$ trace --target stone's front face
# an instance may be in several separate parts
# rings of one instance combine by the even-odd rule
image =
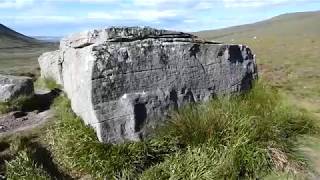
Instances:
[[[187,103],[205,101],[217,95],[226,94],[243,91],[251,88],[251,83],[257,76],[256,66],[253,54],[248,47],[240,45],[230,45],[218,44],[198,40],[190,34],[146,28],[112,28],[104,30],[97,30],[83,34],[77,40],[76,36],[62,41],[59,56],[46,54],[39,59],[43,77],[51,76],[62,84],[72,103],[73,110],[88,124],[94,127],[100,140],[104,142],[119,143],[128,140],[140,140],[146,136],[157,126],[165,120],[169,112]],[[59,74],[55,74],[45,69],[58,69]],[[55,67],[49,68],[45,62],[60,62],[51,64]],[[41,64],[46,64],[43,69]]]
[[[27,77],[22,77],[6,75],[0,75],[0,102],[7,102],[11,100],[20,96],[31,96],[34,94],[34,90],[33,83],[32,79]]]

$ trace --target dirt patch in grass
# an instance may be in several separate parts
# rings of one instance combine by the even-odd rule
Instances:
[[[58,96],[61,90],[53,90],[51,91],[45,91],[37,92],[34,96],[30,98],[20,102],[21,104],[16,105],[16,107],[8,107],[19,111],[13,111],[6,114],[0,115],[0,136],[4,136],[4,135],[16,133],[16,132],[31,129],[37,126],[41,125],[46,122],[53,117],[53,113],[50,109],[50,107],[53,102],[54,98]]]

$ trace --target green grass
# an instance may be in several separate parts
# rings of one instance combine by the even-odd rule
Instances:
[[[295,173],[304,171],[306,167],[306,163],[297,151],[295,142],[300,135],[315,133],[316,129],[315,123],[308,116],[302,112],[281,102],[281,97],[273,90],[263,85],[257,85],[253,91],[241,97],[231,97],[231,99],[223,99],[212,101],[207,104],[194,107],[187,107],[175,114],[170,124],[161,133],[166,134],[172,138],[178,138],[178,141],[188,146],[187,151],[172,156],[165,161],[146,171],[143,175],[144,179],[153,179],[157,177],[176,179],[237,179],[239,178],[252,179],[265,176],[275,171],[286,171],[291,173]]]
[[[51,51],[57,49],[57,47],[49,44],[47,45],[42,45],[17,47],[15,48],[1,49],[0,56],[0,62],[1,66],[0,69],[0,73],[5,74],[11,74],[18,75],[22,73],[26,74],[27,73],[31,73],[35,75],[35,76],[39,76],[39,66],[37,60],[40,55],[45,52]]]
[[[103,179],[103,177],[113,178],[127,176],[133,177],[143,170],[164,158],[169,153],[176,151],[176,146],[169,142],[162,142],[152,141],[136,143],[128,143],[120,145],[108,145],[102,144],[98,141],[94,132],[92,129],[84,125],[80,118],[75,116],[71,110],[69,100],[65,97],[59,97],[55,103],[56,120],[53,126],[48,129],[46,135],[46,142],[51,146],[54,156],[61,166],[62,166],[71,174],[75,172],[74,176],[90,174],[94,177],[99,179]]]
[[[7,171],[6,175],[7,179],[14,180],[19,180],[23,179],[27,180],[31,179],[36,180],[46,180],[50,179],[49,175],[40,167],[36,165],[36,164],[28,155],[26,151],[20,151],[14,159],[8,162],[6,162]]]
[[[95,179],[102,179],[106,177],[110,179],[211,179],[245,179],[260,178],[272,174],[276,177],[304,177],[309,170],[307,161],[298,150],[297,137],[316,134],[317,127],[312,118],[305,112],[286,104],[283,98],[275,89],[263,84],[258,83],[251,92],[235,97],[222,97],[206,103],[187,106],[172,114],[172,118],[162,127],[157,130],[155,136],[143,142],[135,142],[118,145],[102,144],[98,141],[93,130],[85,125],[80,118],[73,113],[70,106],[70,102],[64,95],[57,98],[53,106],[56,114],[56,120],[44,130],[36,134],[40,139],[36,140],[49,147],[54,160],[63,172],[75,178],[80,178],[86,176]],[[28,144],[29,140],[23,137],[10,141],[16,155],[15,159],[7,163],[7,177],[26,179],[32,176],[41,179],[48,179],[47,172],[30,157]]]
[[[256,54],[259,72],[259,77],[269,82],[274,87],[278,88],[288,99],[289,103],[305,109],[313,114],[320,121],[320,78],[319,74],[320,64],[320,54],[318,53],[320,45],[320,33],[319,29],[320,23],[318,20],[320,16],[320,11],[317,12],[311,12],[290,14],[284,15],[265,21],[249,25],[238,26],[216,31],[208,31],[197,33],[202,37],[223,42],[239,44],[247,44],[253,51]],[[306,156],[313,162],[314,168],[320,175],[320,150],[312,146],[303,144],[301,148],[308,150]],[[308,139],[309,144],[317,144],[319,147],[320,141],[316,139]]]
[[[320,67],[320,55],[318,52],[320,45],[320,32],[318,28],[320,24],[318,20],[320,17],[320,11],[316,12],[296,13],[279,16],[268,20],[253,24],[227,28],[221,30],[200,32],[196,34],[204,38],[228,43],[243,44],[247,44],[253,51],[256,55],[259,68],[260,77],[271,83],[275,87],[279,88],[286,93],[292,102],[303,107],[320,116],[320,77],[318,72]]]
[[[30,45],[19,47],[9,48],[5,48],[1,49],[0,54],[0,72],[1,74],[5,74],[20,75],[20,74],[38,77],[40,73],[39,69],[39,65],[37,60],[40,55],[45,52],[52,51],[57,49],[57,45],[47,44],[40,44],[38,45]],[[0,45],[1,47],[1,43],[0,41]]]
[[[35,148],[30,145],[34,142],[38,142],[41,135],[44,131],[46,127],[40,126],[26,131],[22,131],[18,133],[1,135],[0,138],[0,144],[1,148],[0,157],[1,161],[0,166],[0,172],[5,175],[9,179],[17,180],[42,179],[52,179],[49,175],[42,165],[37,163],[34,158],[35,152]],[[45,155],[44,157],[41,153],[41,159],[44,159]],[[46,126],[50,126],[49,122]]]
[[[29,108],[29,109],[33,106],[35,102],[32,101],[32,97],[24,96],[20,96],[18,97],[13,99],[7,102],[0,102],[0,114],[4,114],[9,112],[12,111],[20,111],[24,108]]]
[[[35,86],[35,88],[40,89],[50,89],[48,90],[60,89],[62,88],[60,84],[59,86],[54,79],[48,78],[38,78],[34,84]]]
[[[39,66],[37,60],[39,56],[43,53],[48,51],[52,51],[58,49],[58,45],[51,43],[44,43],[28,37],[22,35],[0,24],[0,65],[1,63],[0,70],[0,74],[8,74],[21,75],[19,74],[29,75],[33,77],[39,76]]]
[[[172,119],[163,127],[157,130],[156,136],[143,142],[129,143],[118,145],[103,144],[99,143],[92,129],[84,125],[80,118],[74,115],[70,107],[70,103],[66,97],[59,97],[56,101],[54,106],[57,118],[53,126],[47,129],[44,142],[49,144],[55,160],[65,171],[75,177],[89,175],[96,179],[111,178],[150,179],[235,179],[242,178],[247,179],[263,177],[273,172],[283,172],[295,174],[305,173],[308,169],[305,159],[298,153],[296,141],[299,136],[309,134],[315,134],[316,128],[313,119],[303,112],[284,103],[277,91],[259,83],[252,92],[238,97],[228,97],[216,99],[204,104],[187,106],[172,115]]]

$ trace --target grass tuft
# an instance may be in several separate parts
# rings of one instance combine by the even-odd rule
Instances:
[[[24,108],[31,108],[36,103],[32,101],[32,97],[28,96],[20,96],[18,97],[13,99],[8,102],[0,102],[0,114],[4,114],[13,111],[20,111]]]
[[[45,180],[50,179],[49,175],[40,167],[37,166],[36,163],[29,158],[26,151],[20,151],[14,159],[6,163],[7,170],[6,175],[7,179],[15,180],[28,179],[41,180]]]
[[[152,179],[156,177],[162,177],[176,179],[183,179],[193,177],[190,179],[236,179],[240,178],[251,179],[260,178],[265,176],[272,172],[276,171],[280,172],[284,171],[296,174],[303,172],[306,167],[306,163],[304,159],[300,157],[297,151],[295,142],[299,136],[314,134],[317,128],[314,121],[305,113],[286,104],[281,100],[282,98],[277,91],[261,83],[257,83],[252,91],[241,96],[235,97],[225,97],[200,105],[193,105],[185,107],[174,114],[171,120],[160,133],[172,139],[178,139],[179,142],[188,146],[188,150],[184,153],[176,154],[167,159],[163,162],[143,173],[143,179]]]
[[[133,177],[154,164],[164,159],[165,156],[177,150],[175,145],[168,142],[154,140],[146,142],[129,143],[118,145],[103,144],[99,142],[93,129],[84,125],[80,118],[76,116],[71,110],[70,105],[70,101],[65,97],[62,96],[57,98],[54,104],[57,119],[54,125],[47,130],[46,138],[45,141],[50,144],[55,158],[59,164],[74,176],[80,176],[90,174],[95,178],[102,179],[105,177],[112,178],[129,177]]]
[[[67,98],[62,96],[57,99],[54,105],[57,120],[55,121],[54,126],[47,130],[45,141],[50,144],[55,160],[69,173],[76,177],[88,175],[98,179],[108,178],[145,179],[248,179],[264,177],[270,173],[285,172],[296,174],[305,171],[307,167],[306,162],[298,153],[296,149],[296,141],[299,136],[315,134],[317,128],[312,118],[303,112],[286,104],[277,91],[261,83],[257,83],[252,91],[238,97],[222,97],[206,103],[186,106],[173,114],[171,120],[161,128],[157,130],[156,136],[143,142],[128,143],[117,145],[101,144],[97,139],[93,130],[85,125],[72,111],[70,107],[70,102]]]
[[[36,82],[35,83],[35,87],[39,89],[50,89],[48,90],[60,89],[62,88],[61,85],[57,84],[55,80],[51,78],[38,78]]]

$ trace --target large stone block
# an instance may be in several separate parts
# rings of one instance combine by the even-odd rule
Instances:
[[[60,83],[71,100],[72,108],[85,122],[95,128],[98,138],[104,142],[118,143],[128,140],[141,140],[156,126],[164,121],[171,110],[178,108],[187,103],[205,101],[217,95],[234,93],[250,89],[252,82],[257,76],[257,70],[254,55],[248,47],[243,45],[228,45],[200,40],[191,34],[147,28],[130,27],[132,28],[111,28],[76,34],[63,39],[60,44],[60,50],[42,55],[39,59],[42,76],[54,78]]]

